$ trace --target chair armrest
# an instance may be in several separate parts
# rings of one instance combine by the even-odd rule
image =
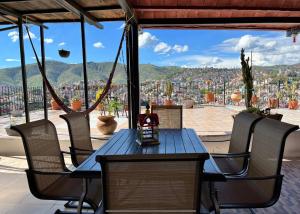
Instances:
[[[72,154],[72,150],[76,150],[86,152],[90,152],[91,153],[97,150],[92,150],[82,149],[74,147],[69,147]],[[77,153],[76,152],[76,154],[77,154]]]
[[[25,171],[29,171],[27,172],[36,174],[45,175],[61,175],[66,176],[64,175],[69,175],[72,173],[70,172],[50,172],[40,171],[28,169]]]
[[[250,153],[248,152],[245,152],[241,153],[210,153],[213,157],[214,158],[242,158],[240,157],[248,158],[250,157]]]
[[[267,180],[279,178],[283,178],[283,175],[271,175],[273,176],[269,176],[253,177],[240,177],[230,176],[226,176],[226,178],[228,181],[233,180]]]

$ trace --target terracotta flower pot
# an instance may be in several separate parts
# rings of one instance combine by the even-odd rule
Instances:
[[[268,103],[268,108],[277,108],[278,106],[278,99],[274,98],[269,98]]]
[[[109,115],[107,116],[100,116],[98,117],[97,128],[102,134],[107,135],[113,134],[117,127],[117,122],[114,120],[115,116]]]
[[[251,99],[252,104],[254,104],[254,105],[258,102],[259,98],[255,95],[253,95]]]
[[[291,109],[295,110],[298,109],[298,101],[296,100],[290,100],[288,104],[288,108]]]
[[[232,95],[231,93],[231,100],[236,103],[240,102],[242,98],[242,96],[240,92],[238,90],[236,93],[235,91]]]
[[[164,101],[164,105],[172,105],[173,104],[171,99],[167,99]]]
[[[210,92],[207,92],[205,95],[205,101],[208,103],[216,101],[215,100],[214,93]]]
[[[71,108],[75,111],[80,111],[81,110],[82,102],[79,100],[74,100],[76,101],[72,101],[71,106]]]
[[[104,110],[104,106],[103,103],[99,103],[96,108],[98,110]]]
[[[51,103],[50,101],[51,105],[51,109],[54,110],[61,110],[61,108],[60,107],[54,99],[51,99]]]

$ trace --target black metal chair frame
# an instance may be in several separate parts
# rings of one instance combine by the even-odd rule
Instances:
[[[75,201],[79,201],[80,197],[76,198],[72,197],[53,197],[45,195],[39,192],[35,187],[36,182],[35,175],[54,175],[69,176],[71,175],[71,171],[69,171],[65,164],[63,164],[63,167],[64,171],[62,172],[49,172],[33,170],[32,167],[33,169],[31,158],[28,147],[27,148],[27,143],[23,143],[26,156],[27,157],[28,169],[25,170],[27,176],[30,192],[37,198],[47,200],[52,200]],[[17,126],[12,126],[11,128],[19,133],[21,137],[23,142],[27,142],[26,138],[23,134],[18,128]],[[98,205],[87,199],[85,199],[85,202],[89,204],[91,209],[96,210],[98,206]],[[74,212],[72,212],[62,211],[58,209],[57,209],[55,213],[69,214]],[[61,159],[62,163],[65,163],[64,161],[63,154],[70,154],[69,152],[61,151]],[[54,125],[51,121],[47,120],[47,122],[53,126],[56,136],[57,134],[56,129]],[[72,208],[78,208],[76,207],[69,207]]]
[[[246,173],[247,172],[250,155],[249,149],[251,140],[252,133],[257,122],[264,118],[263,117],[259,117],[255,120],[254,120],[250,128],[249,133],[247,139],[246,147],[246,151],[245,152],[237,153],[224,153],[226,154],[220,153],[210,153],[215,159],[222,158],[220,159],[231,158],[243,158],[244,160],[243,165],[241,171],[240,171],[236,173],[228,173],[224,172],[224,175],[229,175],[227,176],[234,175],[242,175]],[[218,141],[205,141],[208,142],[227,142],[231,140],[229,139],[230,140]]]

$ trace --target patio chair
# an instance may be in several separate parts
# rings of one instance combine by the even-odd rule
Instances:
[[[253,136],[251,156],[249,163],[249,168],[246,175],[240,177],[238,176],[226,176],[228,182],[216,182],[215,185],[218,192],[218,202],[221,208],[258,208],[269,207],[276,203],[279,198],[281,190],[283,176],[281,173],[281,168],[284,150],[285,142],[288,135],[299,128],[298,126],[285,123],[276,120],[265,118],[258,122],[255,127]]]
[[[72,113],[61,115],[59,116],[67,122],[69,133],[71,145],[70,149],[71,155],[72,164],[76,167],[80,165],[90,154],[94,152],[92,145],[90,134],[90,127],[88,118],[86,117],[84,113],[78,112],[72,112]]]
[[[165,213],[169,212],[196,213],[200,213],[201,197],[201,186],[203,179],[203,169],[204,161],[210,156],[206,153],[198,154],[157,155],[127,155],[97,156],[96,160],[101,163],[103,188],[103,206],[95,213],[117,212],[121,210],[126,213]]]
[[[244,173],[248,166],[249,150],[252,132],[255,125],[258,121],[263,118],[257,114],[250,113],[246,112],[241,112],[234,117],[234,122],[232,132],[230,139],[230,143],[228,153],[223,154],[221,153],[211,153],[220,169],[223,173],[228,175],[235,174],[240,174]]]
[[[82,179],[70,177],[71,172],[66,168],[62,152],[61,153],[55,125],[46,119],[37,121],[11,127],[21,135],[29,168],[26,171],[29,187],[31,192],[36,198],[48,200],[79,201],[82,191]],[[85,202],[89,204],[94,210],[96,210],[101,200],[101,180],[95,180],[88,180],[88,193]],[[69,213],[58,210],[55,213]]]
[[[180,105],[152,105],[151,108],[151,112],[157,114],[159,118],[159,128],[174,128],[181,129],[182,127],[182,106]]]

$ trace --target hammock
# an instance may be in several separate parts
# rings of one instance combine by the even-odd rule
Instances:
[[[52,97],[57,103],[61,108],[61,109],[67,113],[68,113],[75,112],[65,104],[64,103],[59,97],[56,93],[54,89],[47,78],[42,65],[39,59],[35,48],[30,35],[28,26],[26,26],[26,29],[30,43],[34,52],[34,53],[38,66],[40,72],[47,88]],[[101,102],[105,97],[109,91],[116,68],[118,60],[122,47],[123,42],[125,35],[126,27],[124,27],[124,29],[119,46],[115,60],[111,71],[105,87],[100,97],[96,100],[94,104],[84,111],[82,112],[87,115],[95,109]]]

